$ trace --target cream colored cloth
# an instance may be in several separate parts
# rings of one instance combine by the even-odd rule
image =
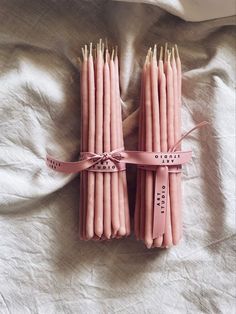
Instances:
[[[147,1],[135,3],[104,1],[0,1],[0,313],[90,313],[165,313],[232,313],[235,308],[235,293],[233,272],[235,268],[235,227],[234,223],[235,187],[234,181],[235,129],[235,0],[221,1]],[[168,250],[148,250],[133,238],[108,242],[83,242],[78,240],[77,217],[79,202],[79,177],[55,173],[46,167],[44,161],[46,151],[59,158],[75,160],[79,153],[80,121],[80,98],[78,57],[81,53],[81,45],[97,39],[108,37],[110,45],[118,45],[120,54],[121,90],[126,148],[134,150],[137,146],[137,110],[139,102],[140,72],[147,49],[155,43],[160,45],[166,42],[178,44],[183,64],[183,104],[182,109],[183,133],[202,120],[209,120],[210,126],[196,132],[183,142],[185,148],[193,148],[194,156],[192,163],[185,167],[183,177],[184,199],[184,238],[179,246]],[[135,167],[129,167],[129,190],[131,211],[134,207],[135,181]]]

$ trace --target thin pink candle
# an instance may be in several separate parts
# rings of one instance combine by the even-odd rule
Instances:
[[[140,199],[141,197],[140,204],[140,239],[143,240],[145,239],[145,213],[146,209],[145,204],[145,198],[146,182],[145,184],[146,178],[146,170],[141,170],[140,177],[141,175],[140,184]],[[143,68],[143,100],[141,114],[141,151],[145,151],[146,131],[146,117],[145,119],[146,112],[145,105],[145,101],[146,95],[145,97],[146,89],[145,87],[146,83],[146,66],[147,58],[146,56],[146,61]]]
[[[153,174],[151,170],[146,170],[145,191],[145,212],[146,210],[145,217],[145,244],[149,249],[152,245],[153,241],[152,236],[153,206]],[[145,140],[146,138],[145,147],[145,151],[152,152],[152,119],[151,96],[151,92],[150,69],[150,57],[151,51],[149,54],[146,65],[146,71],[145,94],[145,113],[146,129]]]
[[[178,79],[177,68],[175,58],[175,50],[176,49],[172,48],[172,53],[171,64],[173,72],[173,77],[174,97],[174,142],[177,143],[181,136],[180,129],[180,120],[179,122],[180,115],[179,96],[178,83]],[[181,199],[181,177],[179,173],[175,173],[176,178],[177,196],[177,204],[176,209],[178,217],[179,229],[180,230],[177,242],[178,243],[181,238],[182,234],[182,220]]]
[[[81,102],[82,122],[81,149],[85,152],[88,148],[88,92],[88,56],[87,47],[85,44],[85,48],[83,50],[82,77],[81,82]],[[81,185],[80,183],[81,188],[80,193],[81,191],[80,198],[81,201],[80,206],[80,235],[81,239],[85,239],[86,237],[85,227],[86,223],[86,215],[87,201],[86,197],[87,193],[87,172],[82,172],[81,177]]]
[[[117,141],[117,120],[116,99],[116,94],[115,90],[116,86],[115,80],[116,80],[115,72],[115,68],[113,59],[114,55],[114,50],[113,52],[110,61],[110,70],[111,92],[111,150],[117,149],[118,142]],[[120,228],[119,205],[119,197],[117,192],[118,192],[119,185],[118,178],[118,174],[117,172],[113,172],[112,174],[111,172],[111,191],[112,189],[111,196],[112,209],[111,218],[112,216],[113,237],[115,237],[117,233]]]
[[[156,51],[156,47],[155,45],[153,55],[151,63],[151,89],[152,111],[152,129],[153,137],[152,135],[153,141],[153,151],[156,152],[160,152],[160,122],[159,103],[158,82],[158,71],[157,62]],[[155,239],[154,238],[153,245],[155,247],[160,247],[162,243],[163,237],[161,236]],[[155,181],[156,172],[153,172],[154,179]]]
[[[88,95],[89,97],[88,105],[89,116],[88,139],[88,152],[95,152],[95,89],[94,70],[94,66],[92,52],[92,44],[91,42],[88,60],[88,73],[89,91]],[[91,239],[94,235],[94,209],[95,201],[94,203],[95,193],[95,173],[88,171],[88,189],[87,198],[86,233],[86,238]]]
[[[164,72],[163,55],[163,48],[162,46],[160,52],[159,65],[159,84],[160,106],[160,125],[161,151],[163,152],[167,152],[168,150],[167,133],[167,109],[166,88],[166,77]],[[167,208],[166,213],[166,217],[165,232],[163,238],[162,246],[167,247],[171,246],[172,244],[172,230],[171,226],[170,205],[170,200],[169,193],[168,191]],[[156,246],[160,246],[160,242],[159,241],[156,245]]]
[[[96,102],[95,113],[96,111],[95,118],[96,129],[95,136],[95,152],[99,154],[103,153],[103,63],[102,46],[101,39],[98,45],[97,43],[96,67]],[[95,211],[94,230],[95,234],[99,237],[101,237],[103,233],[103,173],[97,172],[95,175]]]
[[[175,144],[174,129],[174,117],[175,113],[174,108],[174,98],[173,75],[173,71],[170,62],[170,58],[171,54],[168,51],[167,68],[166,66],[167,89],[167,116],[168,128],[167,126],[168,134],[168,149],[172,148]],[[176,177],[175,173],[169,173],[169,180],[170,202],[171,217],[172,233],[172,237],[173,243],[175,246],[178,242],[180,237],[180,231],[178,211],[178,191]]]
[[[104,148],[105,152],[107,152],[111,151],[111,144],[110,133],[111,135],[110,126],[110,108],[111,104],[110,99],[110,74],[108,62],[109,54],[107,49],[106,51],[104,69]],[[108,171],[107,173],[104,173],[104,187],[103,191],[104,199],[104,234],[107,239],[110,239],[112,231],[111,230],[111,175]]]
[[[177,139],[179,140],[181,136],[181,106],[182,86],[182,70],[181,63],[178,50],[177,45],[175,45],[176,57],[177,78],[177,86],[178,102],[176,107],[177,109],[178,122],[178,126],[176,130],[177,135]],[[182,224],[182,200],[181,181],[181,177],[182,175],[180,171],[178,174],[177,172],[177,182],[179,193],[178,191],[179,199],[178,197],[180,212],[180,216],[181,230],[180,237],[182,237],[182,229],[183,231]],[[180,143],[177,147],[177,150],[181,150],[181,145]]]

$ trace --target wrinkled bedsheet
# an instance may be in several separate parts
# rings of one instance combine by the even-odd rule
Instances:
[[[0,314],[43,313],[151,313],[155,314],[176,313],[233,313],[235,309],[235,124],[235,0],[219,1],[157,0],[129,2],[125,1],[47,1],[43,0],[33,1],[0,0]],[[183,172],[184,212],[184,238],[179,246],[168,250],[148,250],[132,236],[124,240],[105,242],[83,242],[78,239],[79,176],[56,173],[46,167],[44,159],[47,152],[66,160],[76,160],[79,154],[80,116],[79,60],[82,45],[91,41],[97,41],[100,37],[108,39],[110,45],[119,45],[121,80],[121,95],[123,103],[123,120],[126,149],[137,148],[137,110],[139,102],[140,72],[147,49],[155,43],[160,45],[166,42],[178,44],[183,64],[183,104],[182,109],[183,133],[204,119],[210,122],[209,126],[194,133],[184,140],[184,149],[192,148],[194,155],[192,162],[185,167]],[[129,167],[129,184],[130,206],[133,214],[135,193],[135,167]]]

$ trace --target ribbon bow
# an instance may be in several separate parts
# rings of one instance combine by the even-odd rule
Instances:
[[[66,162],[59,160],[55,159],[47,154],[46,160],[46,164],[52,169],[59,172],[68,173],[75,173],[80,172],[85,170],[97,172],[110,172],[121,171],[125,170],[125,163],[120,163],[122,157],[121,153],[125,148],[120,148],[109,152],[105,152],[101,154],[90,152],[82,152],[80,156],[82,156],[80,160],[76,162]]]

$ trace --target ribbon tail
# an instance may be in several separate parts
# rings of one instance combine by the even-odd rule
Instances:
[[[56,159],[48,155],[46,157],[46,162],[47,166],[56,171],[66,173],[77,173],[87,169],[92,166],[96,163],[100,161],[99,160],[93,161],[93,158],[81,160],[76,162],[67,162],[59,160]]]
[[[168,167],[166,166],[160,166],[162,167],[157,167],[155,181],[154,203],[153,220],[153,239],[155,239],[161,236],[165,233],[166,215],[168,196],[169,177],[168,176]]]

